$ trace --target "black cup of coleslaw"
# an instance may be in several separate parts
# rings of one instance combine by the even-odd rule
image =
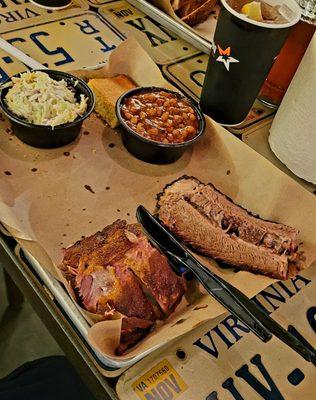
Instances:
[[[23,142],[31,146],[39,148],[54,148],[63,146],[75,140],[79,134],[83,121],[90,115],[94,108],[95,102],[95,98],[93,93],[89,87],[85,82],[70,74],[64,72],[45,69],[46,70],[35,70],[44,72],[50,76],[53,79],[58,81],[64,79],[67,83],[68,87],[74,90],[76,98],[79,102],[81,93],[88,99],[87,104],[87,108],[84,114],[71,122],[53,127],[44,125],[39,125],[30,123],[12,113],[7,106],[5,100],[6,95],[11,87],[5,87],[1,90],[0,97],[0,105],[5,115],[10,121],[14,134]],[[10,82],[11,78],[3,84],[5,85]],[[17,77],[21,75],[20,73],[13,76]]]

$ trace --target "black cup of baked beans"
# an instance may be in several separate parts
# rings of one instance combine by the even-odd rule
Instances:
[[[187,148],[191,146],[199,140],[203,133],[205,128],[205,119],[199,107],[194,104],[191,100],[179,93],[168,89],[156,87],[138,87],[123,94],[118,100],[116,104],[116,113],[122,127],[122,140],[124,145],[129,152],[137,158],[148,163],[159,164],[166,164],[174,162],[180,158]]]

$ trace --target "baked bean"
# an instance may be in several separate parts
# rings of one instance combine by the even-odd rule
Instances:
[[[185,131],[189,134],[191,135],[192,134],[195,132],[195,128],[193,126],[189,126],[185,128]]]
[[[145,131],[144,127],[140,126],[137,125],[136,128],[137,133],[141,134],[145,133]]]
[[[122,105],[122,116],[129,127],[142,136],[153,140],[165,143],[180,143],[193,138],[197,134],[198,124],[197,114],[189,101],[174,94],[160,90],[162,91],[145,92],[141,92],[125,99]]]
[[[129,120],[132,118],[132,114],[126,111],[124,113],[124,117]]]
[[[158,134],[158,129],[156,128],[151,128],[149,129],[148,129],[147,133],[151,136],[152,134],[153,136]]]
[[[168,119],[166,122],[166,125],[169,126],[173,127],[173,120],[172,119]]]
[[[184,131],[182,133],[182,139],[183,141],[187,140],[188,136],[188,132]]]
[[[138,123],[137,123],[136,127],[140,129],[140,128],[144,128],[144,124],[140,122]]]
[[[131,107],[130,110],[131,114],[133,115],[137,114],[139,110],[138,109],[138,108],[134,106],[135,107]]]
[[[132,124],[137,124],[139,119],[138,116],[133,116],[130,121],[131,121]]]
[[[171,106],[168,108],[168,112],[173,115],[175,116],[177,115],[179,111],[177,107]]]
[[[167,121],[169,117],[169,113],[168,112],[164,112],[161,117],[162,122],[163,121]]]
[[[156,115],[156,109],[152,108],[148,108],[150,109],[147,109],[147,113],[149,117],[155,117]]]
[[[175,123],[179,126],[182,122],[183,120],[183,118],[179,115],[175,115],[174,118]]]
[[[147,116],[146,112],[142,111],[141,111],[139,115],[140,119],[142,120],[146,118]]]
[[[156,98],[156,97],[154,93],[150,93],[149,95],[149,99],[151,102],[155,102]]]

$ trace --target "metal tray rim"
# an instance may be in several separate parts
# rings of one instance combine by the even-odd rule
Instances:
[[[106,357],[97,350],[92,348],[87,339],[89,325],[76,307],[66,291],[64,289],[61,283],[42,267],[34,257],[23,249],[23,253],[28,261],[42,280],[54,297],[58,303],[66,313],[79,332],[86,345],[91,351],[92,355],[100,365],[101,367],[106,368],[116,369],[129,367],[150,353],[143,353],[138,356],[126,361],[117,361]],[[156,350],[156,347],[149,352]]]
[[[207,40],[202,37],[196,33],[191,29],[180,23],[156,7],[145,0],[126,0],[131,4],[140,10],[154,19],[159,23],[169,29],[183,39],[198,49],[202,51],[209,55],[213,46],[213,42]]]

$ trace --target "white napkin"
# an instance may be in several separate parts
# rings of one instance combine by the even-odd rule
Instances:
[[[269,143],[272,150],[279,159],[297,176],[316,185],[316,38],[315,34],[310,44],[289,87],[285,96],[277,112],[270,130]]]

